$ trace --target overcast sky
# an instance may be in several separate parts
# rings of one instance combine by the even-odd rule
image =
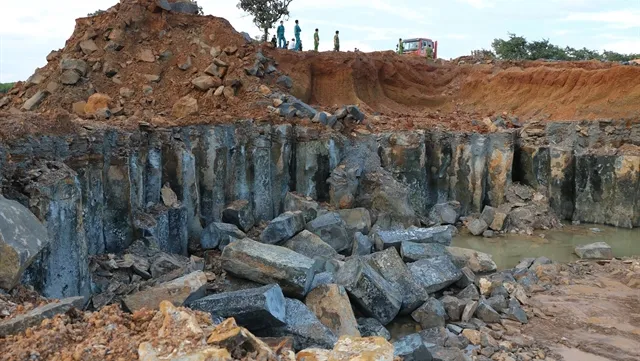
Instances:
[[[332,39],[336,29],[341,31],[341,50],[352,50],[357,47],[362,51],[385,50],[394,49],[398,38],[427,37],[439,41],[439,57],[450,58],[469,54],[471,50],[489,47],[495,37],[505,38],[510,31],[532,40],[546,38],[559,45],[581,48],[603,49],[626,53],[640,53],[640,0],[383,0],[293,0],[290,7],[291,19],[286,24],[287,38],[293,37],[293,19],[299,19],[302,30],[302,41],[306,49],[312,47],[312,31],[319,27],[321,40],[320,50],[332,49]],[[51,50],[63,47],[66,39],[72,34],[75,19],[98,9],[105,9],[115,4],[117,0],[24,0],[20,1],[2,0],[0,15],[0,82],[24,80],[38,67],[46,63],[45,57]],[[236,29],[255,35],[261,33],[252,23],[251,17],[236,8],[236,0],[198,0],[206,14],[227,18]]]

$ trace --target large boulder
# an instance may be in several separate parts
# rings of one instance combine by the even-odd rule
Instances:
[[[294,194],[294,193],[289,192],[285,195],[284,206],[284,212],[295,211],[301,211],[303,215],[305,222],[309,222],[320,216],[326,212],[326,210],[318,204],[318,202],[312,200],[305,197]]]
[[[284,243],[283,246],[312,259],[317,258],[325,261],[334,258],[338,254],[330,245],[325,242],[318,236],[306,230],[304,230]]]
[[[239,277],[263,284],[271,284],[276,283],[280,285],[285,295],[302,298],[307,294],[318,266],[314,260],[286,248],[257,242],[250,239],[244,239],[233,242],[222,251],[222,266],[224,270]]]
[[[390,248],[385,251],[374,253],[364,258],[372,267],[390,283],[395,287],[402,296],[402,304],[400,314],[409,314],[425,302],[429,298],[428,294],[418,282],[414,278],[396,250],[395,248]]]
[[[204,229],[201,234],[200,244],[204,250],[219,248],[223,249],[235,239],[241,239],[246,238],[246,234],[238,229],[235,224],[221,223],[213,222]]]
[[[419,284],[424,287],[428,293],[434,293],[445,288],[459,280],[462,276],[461,271],[453,263],[449,257],[438,257],[430,259],[425,259],[409,264],[409,269]]]
[[[296,356],[296,361],[391,361],[395,360],[394,355],[394,347],[382,337],[365,337],[361,338],[346,336],[339,339],[333,350],[327,350],[319,348],[310,348],[299,352]]]
[[[364,208],[355,208],[353,209],[346,209],[338,210],[337,212],[344,222],[345,223],[348,235],[351,237],[357,232],[367,235],[371,228],[371,218],[370,214],[368,210]]]
[[[333,284],[331,285],[322,285],[309,292],[305,300],[307,307],[315,314],[322,324],[328,327],[337,337],[348,336],[360,337],[359,328],[346,291],[342,286]]]
[[[479,219],[474,219],[470,221],[467,225],[469,232],[475,236],[479,236],[483,234],[488,228],[488,224],[481,218],[477,218]]]
[[[241,231],[245,232],[249,231],[254,225],[255,221],[251,207],[247,200],[236,200],[227,206],[224,210],[222,216],[222,221],[226,223],[230,223],[236,225]]]
[[[304,217],[300,211],[294,212],[286,212],[270,221],[266,228],[263,231],[260,236],[261,242],[269,244],[275,244],[283,242],[291,238],[304,229],[305,225]]]
[[[338,340],[331,330],[321,323],[312,311],[303,303],[296,299],[287,299],[285,307],[285,325],[280,327],[275,327],[256,331],[256,336],[273,337],[284,337],[289,336],[294,339],[294,350],[300,350],[311,347],[319,347],[331,349]]]
[[[332,212],[320,216],[307,224],[307,230],[319,236],[324,241],[333,247],[338,252],[339,252],[349,249],[351,245],[351,241],[352,237],[349,237],[346,229],[346,225],[338,213]]]
[[[35,327],[41,324],[43,320],[54,317],[56,315],[64,313],[73,308],[83,309],[84,301],[84,297],[80,296],[81,297],[75,297],[67,298],[49,303],[35,308],[27,312],[5,320],[0,320],[0,337],[4,337],[21,333],[31,327]]]
[[[377,319],[373,318],[358,318],[357,320],[360,333],[362,337],[370,337],[372,336],[381,337],[387,340],[391,340],[391,334]]]
[[[353,247],[352,245],[351,256],[362,256],[371,254],[373,247],[373,243],[369,237],[357,231],[354,236]]]
[[[417,243],[406,241],[401,243],[400,249],[400,253],[402,257],[403,261],[408,263],[417,261],[419,260],[433,258],[447,256],[451,256],[449,252],[447,251],[447,247],[441,244],[435,243]]]
[[[501,319],[500,314],[495,310],[491,306],[486,300],[481,300],[478,302],[478,306],[475,313],[478,318],[483,321],[487,323],[499,323]]]
[[[464,265],[476,273],[485,273],[497,271],[497,266],[493,260],[491,255],[470,249],[455,247],[447,247],[448,252],[455,258],[460,260]]]
[[[393,320],[399,312],[402,305],[402,296],[397,289],[382,276],[375,271],[368,263],[361,259],[357,258],[353,258],[346,261],[343,267],[341,267],[336,276],[337,283],[345,287],[354,302],[359,305],[362,310],[367,316],[376,318],[383,324],[387,324]]]
[[[20,281],[25,270],[34,260],[35,258],[49,242],[47,230],[34,214],[18,202],[0,196],[0,287],[9,290],[16,286]]]
[[[412,313],[411,316],[414,320],[420,324],[423,329],[426,329],[436,327],[444,327],[448,318],[447,313],[442,303],[438,300],[434,298],[430,298],[421,306]]]
[[[193,300],[203,297],[205,294],[205,289],[207,282],[207,278],[203,271],[197,271],[176,279],[130,295],[124,298],[123,303],[129,311],[134,312],[146,308],[151,310],[159,308],[161,301],[169,301],[176,306],[180,306]]]
[[[448,295],[441,298],[440,300],[448,316],[448,319],[453,322],[460,321],[464,310],[466,306],[467,302],[456,297],[450,296]]]
[[[399,357],[405,361],[431,361],[432,357],[424,342],[419,334],[415,333],[402,337],[393,343],[394,349],[394,356]]]
[[[461,206],[460,202],[454,201],[444,203],[440,203],[433,206],[429,214],[429,220],[434,223],[440,225],[455,224],[460,216]]]
[[[404,230],[376,230],[373,235],[374,242],[377,250],[383,250],[394,246],[399,252],[402,242],[425,243],[437,243],[447,246],[451,244],[452,236],[452,229],[448,226],[435,226],[437,227],[425,228],[411,228]]]
[[[285,326],[285,298],[279,285],[269,285],[258,288],[215,294],[194,301],[187,304],[190,308],[210,313],[214,317],[228,318],[233,317],[239,325],[245,327],[250,330],[255,330],[263,328]]]
[[[597,242],[591,244],[579,246],[575,247],[575,253],[582,259],[612,259],[613,257],[611,246],[604,242]]]

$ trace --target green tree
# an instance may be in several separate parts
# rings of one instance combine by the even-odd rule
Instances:
[[[288,7],[292,0],[240,0],[236,7],[250,14],[254,17],[253,22],[259,29],[263,31],[263,40],[268,41],[269,31],[279,19],[283,18],[288,19],[289,13]]]
[[[494,39],[492,46],[497,56],[503,59],[516,60],[521,60],[528,59],[529,55],[527,47],[527,41],[525,38],[512,33],[508,33],[509,40],[498,39]]]
[[[0,83],[0,94],[2,94],[6,93],[12,88],[15,83]]]
[[[90,13],[86,16],[88,17],[91,17],[100,15],[104,13],[106,13],[104,12],[106,11],[98,9],[100,10],[94,11],[96,12]]]

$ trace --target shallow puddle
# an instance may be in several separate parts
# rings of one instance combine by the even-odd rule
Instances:
[[[608,243],[611,247],[615,257],[632,256],[640,255],[640,229],[624,229],[599,225],[567,225],[561,230],[538,231],[532,236],[527,236],[515,234],[509,234],[493,238],[476,237],[464,233],[453,238],[452,246],[468,248],[491,254],[499,269],[514,267],[522,258],[546,256],[556,262],[564,263],[574,261],[579,258],[573,253],[576,246],[602,241]]]

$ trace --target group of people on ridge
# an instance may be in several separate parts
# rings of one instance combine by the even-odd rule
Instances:
[[[272,46],[280,48],[298,51],[302,51],[302,44],[300,38],[301,29],[299,25],[299,21],[295,20],[294,34],[295,38],[291,39],[291,42],[286,41],[285,36],[285,29],[282,20],[280,24],[277,29],[277,40],[275,35],[271,40]],[[316,28],[314,35],[314,51],[318,52],[319,42],[320,41],[319,34],[319,29]],[[334,38],[334,51],[340,51],[339,35],[339,31],[336,31]]]

